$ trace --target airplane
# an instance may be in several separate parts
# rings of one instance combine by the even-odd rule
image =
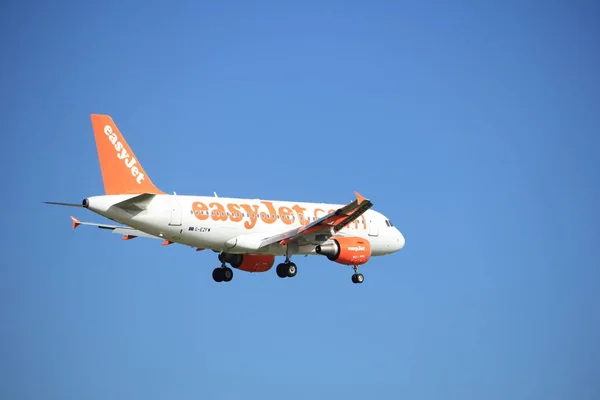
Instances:
[[[71,215],[73,230],[81,225],[94,226],[121,235],[123,240],[138,238],[161,239],[164,246],[176,243],[194,248],[198,251],[208,249],[217,253],[221,265],[213,270],[212,277],[215,282],[230,282],[233,277],[233,268],[250,273],[258,273],[270,271],[277,256],[284,256],[286,260],[275,267],[276,273],[279,278],[291,278],[297,275],[297,266],[290,258],[295,255],[320,255],[330,261],[353,268],[352,283],[364,283],[364,277],[357,269],[368,262],[371,257],[389,255],[402,249],[405,244],[405,237],[386,216],[372,209],[373,203],[355,191],[355,200],[345,204],[335,204],[252,199],[212,196],[191,196],[165,193],[156,187],[110,116],[91,113],[91,118],[105,194],[83,198],[82,203],[43,202],[48,204],[84,208],[120,224],[114,225],[80,221]]]

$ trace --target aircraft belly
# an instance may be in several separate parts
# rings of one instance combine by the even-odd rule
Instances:
[[[208,248],[218,250],[225,250],[225,243],[239,235],[238,230],[230,227],[215,226],[211,224],[205,224],[204,226],[192,225],[183,225],[182,240],[187,244],[195,247],[204,248]]]

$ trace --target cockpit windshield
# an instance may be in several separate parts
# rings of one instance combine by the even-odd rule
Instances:
[[[390,220],[385,220],[386,225],[390,226],[388,227],[392,227],[394,226]]]

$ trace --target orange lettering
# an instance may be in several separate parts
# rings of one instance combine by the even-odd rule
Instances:
[[[200,220],[205,220],[209,218],[208,213],[208,208],[205,203],[199,202],[194,202],[192,205],[192,210],[194,214],[195,217]]]
[[[258,218],[258,214],[257,214],[259,206],[257,205],[251,206],[247,204],[242,204],[240,205],[248,214],[249,221],[245,221],[243,226],[247,229],[252,229],[256,224]]]
[[[267,206],[267,214],[261,213],[261,217],[262,221],[266,223],[271,224],[275,222],[277,218],[276,213],[276,211],[271,202],[265,201],[261,202]]]
[[[231,213],[230,217],[231,221],[235,222],[239,222],[243,219],[243,215],[240,211],[239,205],[235,204],[228,204],[228,209]]]
[[[241,222],[245,217],[249,218],[244,222],[245,229],[251,229],[255,227],[259,218],[264,222],[268,224],[274,224],[279,217],[285,225],[292,225],[296,220],[303,226],[310,225],[312,218],[307,215],[311,213],[307,209],[297,204],[291,207],[281,206],[277,211],[271,201],[261,201],[265,206],[267,210],[259,212],[260,205],[256,204],[255,205],[230,203],[225,206],[217,202],[210,203],[208,206],[202,202],[196,202],[192,203],[192,214],[199,220],[207,220],[210,216],[215,221],[224,221]],[[326,214],[330,214],[335,212],[334,208],[326,211],[320,208],[315,208],[313,213],[314,217],[313,221],[322,217]],[[353,221],[344,227],[350,229],[353,222],[354,228],[359,230],[359,222],[357,218]],[[367,221],[364,215],[361,214],[363,230],[367,230]],[[341,215],[338,220],[339,221],[345,218]]]
[[[281,219],[285,224],[289,225],[293,223],[293,214],[292,209],[289,208],[285,206],[281,206],[280,208],[279,206],[279,214],[281,215]],[[292,217],[290,218],[287,217]]]
[[[291,208],[297,213],[300,224],[304,226],[307,225],[308,225],[309,222],[306,217],[304,213],[307,210],[299,205],[295,205]]]
[[[223,206],[219,203],[213,202],[214,203],[210,203],[210,207],[213,207],[212,212],[212,219],[216,221],[220,220],[225,221],[227,220],[227,215],[225,214],[225,210]]]
[[[320,218],[317,214],[317,210],[318,211],[325,213],[325,211],[321,209],[317,208],[316,208],[314,212],[314,215],[315,219],[319,219]]]

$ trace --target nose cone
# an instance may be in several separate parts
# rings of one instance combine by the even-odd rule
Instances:
[[[396,247],[397,247],[396,251],[397,251],[403,248],[405,244],[405,239],[401,232],[400,231],[396,229],[397,233],[397,240]]]

